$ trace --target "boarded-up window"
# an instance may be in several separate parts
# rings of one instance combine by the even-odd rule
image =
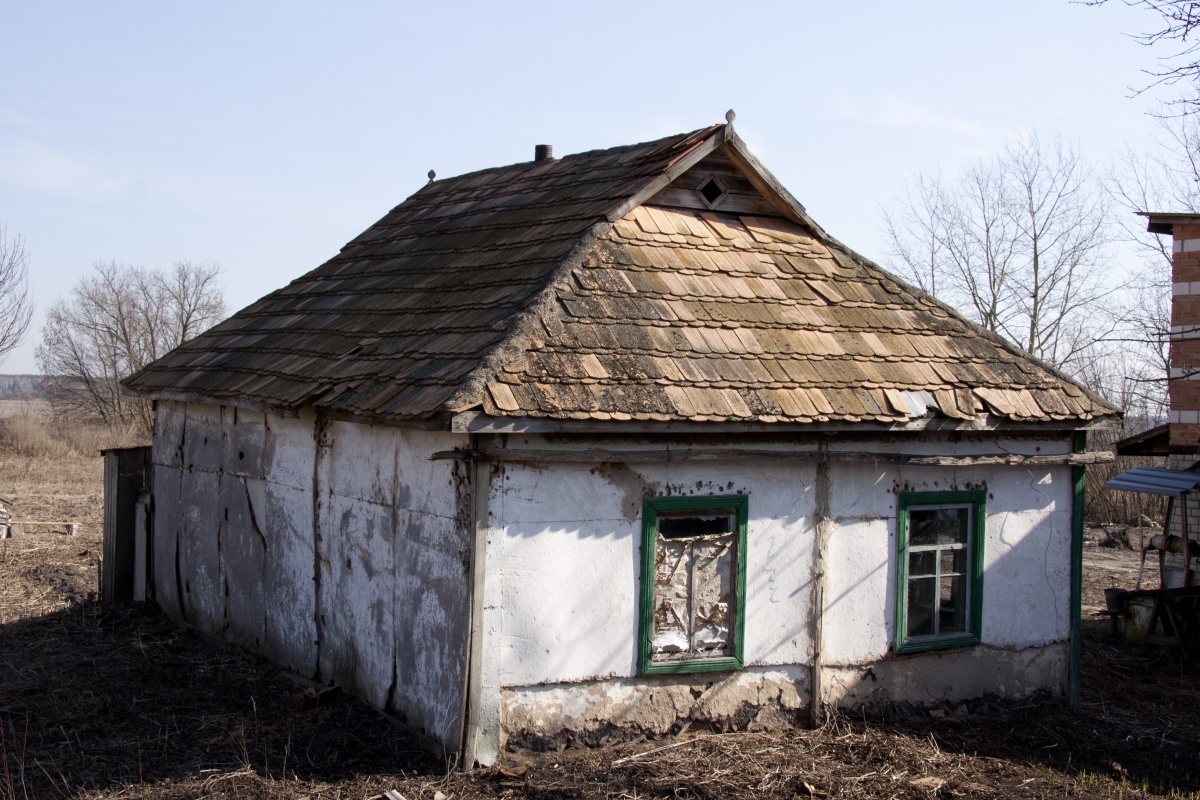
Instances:
[[[901,651],[921,650],[979,642],[982,592],[982,533],[985,517],[983,492],[939,492],[901,494],[898,524],[898,546],[897,649]]]
[[[688,498],[647,498],[644,509],[642,623],[639,664],[642,672],[666,672],[740,668],[741,659],[741,616],[747,497],[743,496]]]

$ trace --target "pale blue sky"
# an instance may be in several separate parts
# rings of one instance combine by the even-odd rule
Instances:
[[[954,172],[972,158],[992,153],[1014,132],[1031,130],[1073,138],[1097,162],[1111,157],[1126,142],[1151,144],[1150,97],[1130,98],[1130,87],[1143,85],[1154,54],[1124,35],[1151,27],[1153,16],[1115,4],[1095,9],[1060,0],[792,2],[404,3],[86,2],[23,3],[0,0],[0,223],[26,238],[39,313],[27,342],[0,365],[0,373],[33,372],[42,311],[101,259],[159,267],[181,259],[218,262],[231,311],[313,268],[424,183],[431,167],[441,177],[531,159],[535,143],[551,143],[557,155],[642,141],[719,122],[729,107],[736,109],[738,134],[829,232],[868,257],[885,260],[880,211],[917,170]]]

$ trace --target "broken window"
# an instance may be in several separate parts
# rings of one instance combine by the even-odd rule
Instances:
[[[907,493],[900,495],[898,527],[898,586],[896,640],[898,652],[915,651],[977,643],[980,638],[982,576],[982,535],[984,528],[984,491],[959,492]]]
[[[744,605],[744,572],[747,496],[722,497],[646,498],[643,511],[642,594],[639,667],[642,673],[739,669],[741,665],[741,612]]]

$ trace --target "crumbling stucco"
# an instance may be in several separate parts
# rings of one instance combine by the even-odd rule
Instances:
[[[686,725],[693,730],[777,730],[796,724],[806,703],[807,670],[796,668],[771,668],[716,675],[682,675],[667,679],[619,679],[579,683],[505,688],[501,699],[507,746],[535,750],[553,749],[574,745],[600,745],[644,735],[659,735],[678,731]]]
[[[1067,642],[1016,650],[982,645],[969,648],[889,658],[868,665],[829,667],[825,670],[825,704],[846,709],[858,709],[875,714],[887,714],[905,706],[916,708],[936,706],[988,695],[1008,699],[1018,699],[1048,692],[1053,696],[1062,696],[1065,690],[1069,655]]]
[[[669,730],[693,713],[706,724],[750,724],[759,711],[722,716],[694,706],[693,690],[707,691],[777,669],[787,674],[798,696],[796,704],[765,698],[763,707],[792,715],[807,709],[814,644],[806,626],[814,583],[815,462],[739,460],[727,462],[628,463],[615,472],[605,465],[505,463],[493,481],[489,503],[487,637],[496,654],[494,684],[503,687],[503,728],[512,744],[528,747],[597,742]],[[1070,468],[940,467],[834,462],[828,465],[830,533],[826,558],[823,658],[826,703],[884,711],[899,706],[926,707],[975,697],[1020,698],[1041,694],[1060,695],[1066,680],[1069,613]],[[641,518],[628,516],[633,497],[748,494],[744,670],[733,673],[638,677],[636,659],[639,607]],[[894,658],[896,492],[970,489],[987,490],[982,646]],[[1069,443],[1041,437],[1003,439],[960,436],[913,444],[913,452],[1064,452]],[[896,443],[856,441],[842,448],[896,450]],[[527,435],[509,446],[572,445]],[[738,703],[760,701],[742,692]]]

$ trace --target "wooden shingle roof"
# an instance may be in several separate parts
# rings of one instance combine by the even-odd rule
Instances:
[[[346,246],[335,258],[150,365],[125,384],[132,393],[291,410],[307,404],[355,418],[429,424],[473,408],[493,417],[574,420],[902,423],[931,416],[1058,423],[1072,428],[1117,409],[830,239],[755,160],[727,126],[716,126],[654,142],[505,167],[430,183]],[[729,208],[690,199],[692,184],[716,174],[730,190]]]

